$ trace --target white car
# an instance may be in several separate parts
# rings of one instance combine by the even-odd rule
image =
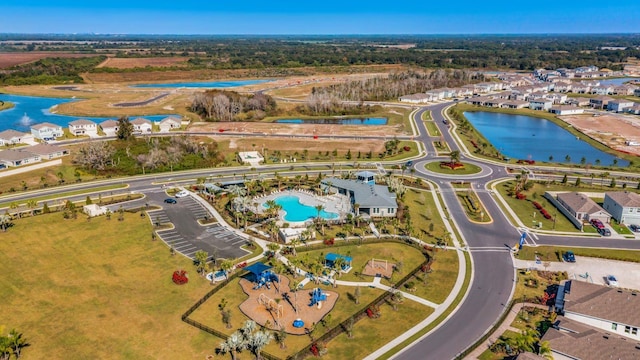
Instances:
[[[189,192],[185,190],[182,190],[175,194],[176,199],[177,198],[181,198],[184,197],[189,196]]]
[[[616,287],[619,285],[617,279],[614,275],[608,275],[606,278],[606,280],[609,286]]]

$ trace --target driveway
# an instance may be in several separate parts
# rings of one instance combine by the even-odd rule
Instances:
[[[570,279],[576,279],[582,281],[588,281],[597,284],[606,285],[605,279],[607,275],[612,274],[618,279],[619,287],[631,289],[640,290],[640,263],[627,262],[612,260],[595,258],[576,256],[576,263],[558,262],[549,262],[550,266],[546,269],[542,263],[537,263],[534,261],[526,261],[514,259],[515,266],[518,268],[528,268],[540,270],[557,271],[566,271]]]

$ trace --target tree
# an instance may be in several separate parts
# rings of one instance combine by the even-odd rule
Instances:
[[[220,267],[224,272],[226,280],[227,278],[228,280],[228,273],[233,269],[235,261],[230,259],[225,259],[221,262]]]
[[[317,222],[321,225],[321,232],[324,236],[324,222],[322,221],[321,214],[324,209],[325,209],[324,205],[320,204],[315,206],[315,210],[317,211],[317,219],[316,217]]]
[[[451,162],[451,164],[452,166],[460,161],[460,151],[456,150],[452,151],[451,151],[449,155]]]
[[[514,343],[515,349],[518,353],[525,352],[534,352],[534,347],[538,339],[536,331],[531,329],[524,330],[513,339]]]
[[[236,360],[236,353],[241,351],[246,348],[246,344],[245,339],[240,332],[236,331],[229,336],[226,341],[220,343],[218,350],[220,354],[225,354],[230,353],[232,360]]]
[[[277,252],[280,248],[280,247],[278,244],[274,243],[269,243],[267,246],[268,250],[270,251],[271,255],[275,257],[275,256]]]
[[[197,250],[194,255],[195,259],[194,262],[196,266],[196,269],[199,274],[204,275],[204,272],[206,268],[208,256],[209,256],[207,251],[202,250]]]
[[[565,157],[565,161],[567,162],[571,162],[571,156],[567,154]]]
[[[548,341],[543,341],[538,343],[538,350],[537,354],[547,359],[552,360],[553,360],[552,352],[551,349],[550,345]]]
[[[260,352],[263,348],[269,344],[273,337],[270,332],[266,331],[258,331],[252,334],[251,334],[247,342],[247,348],[256,356],[256,360],[260,360]]]
[[[130,121],[128,117],[124,116],[118,119],[118,124],[117,126],[118,128],[116,132],[116,137],[120,140],[128,140],[132,138],[133,136],[134,128]]]
[[[575,182],[575,186],[578,187],[581,185],[581,178],[579,177],[577,177]]]
[[[616,182],[615,178],[612,178],[611,182],[609,186],[611,188],[615,188],[616,186]]]
[[[360,303],[361,291],[360,287],[358,286],[357,285],[354,291],[354,299],[356,304],[358,304]]]
[[[584,157],[581,157],[580,163],[581,165],[585,165],[586,163],[586,157],[582,156]]]
[[[3,232],[6,232],[7,228],[11,227],[12,225],[12,218],[6,211],[5,214],[1,215],[0,216],[0,227],[2,228]]]
[[[14,329],[12,329],[7,337],[9,340],[8,342],[11,349],[17,360],[21,357],[21,352],[23,348],[30,346],[30,345],[27,341],[23,336],[23,334],[18,332]]]
[[[286,347],[285,342],[287,335],[288,335],[284,329],[285,328],[281,328],[279,331],[274,333],[274,337],[276,341],[279,345],[281,349],[285,349]]]
[[[562,184],[566,184],[568,180],[568,178],[567,174],[564,174],[563,178],[561,182]]]
[[[103,141],[98,141],[94,142],[91,142],[81,147],[78,151],[78,153],[74,160],[77,164],[86,169],[97,171],[105,170],[112,162],[113,155],[115,154],[115,149],[109,142]]]
[[[27,208],[29,208],[31,212],[31,216],[33,216],[35,215],[35,211],[38,205],[37,202],[37,200],[33,199],[29,199],[26,204]]]

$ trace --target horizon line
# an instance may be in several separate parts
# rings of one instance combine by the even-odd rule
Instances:
[[[291,33],[268,34],[248,33],[244,34],[240,33],[217,34],[213,33],[118,33],[82,32],[0,32],[0,35],[81,35],[104,36],[122,36],[131,35],[154,36],[302,36],[300,37],[309,36],[487,36],[510,35],[514,36],[525,35],[640,35],[640,32],[543,32],[501,33],[337,33],[331,34],[315,33],[317,34]]]

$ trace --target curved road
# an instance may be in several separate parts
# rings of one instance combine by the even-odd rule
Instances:
[[[402,359],[452,359],[471,345],[485,333],[500,316],[511,297],[515,276],[509,246],[513,245],[521,234],[506,218],[490,191],[486,191],[486,184],[491,181],[510,176],[503,165],[470,157],[458,147],[444,121],[441,111],[452,103],[447,103],[421,108],[413,115],[419,135],[416,139],[424,144],[427,154],[414,160],[415,175],[439,184],[441,195],[451,218],[469,249],[473,265],[473,278],[464,300],[446,322],[399,353],[393,358]],[[469,221],[450,184],[448,179],[440,174],[432,174],[423,169],[425,162],[446,159],[437,157],[432,143],[442,138],[429,136],[421,116],[424,111],[431,111],[433,119],[451,150],[460,150],[462,160],[475,163],[484,169],[481,173],[464,177],[465,181],[470,181],[494,222],[487,224],[479,224]],[[248,168],[229,168],[225,169],[205,169],[186,172],[157,174],[74,185],[74,189],[88,189],[107,184],[127,183],[129,191],[144,192],[159,187],[152,182],[181,182],[192,181],[198,177],[225,176],[229,177],[248,172]],[[640,241],[543,235],[537,235],[536,244],[565,245],[634,249],[640,249]],[[19,201],[36,196],[35,192],[1,197],[0,202]],[[289,172],[291,164],[265,167],[260,173]],[[294,172],[321,172],[331,174],[331,165],[323,164],[328,170],[309,170],[305,165],[296,163]],[[68,192],[70,187],[57,187],[36,192],[37,196]],[[260,136],[272,136],[264,134],[254,134]],[[312,164],[316,169],[319,164]]]

